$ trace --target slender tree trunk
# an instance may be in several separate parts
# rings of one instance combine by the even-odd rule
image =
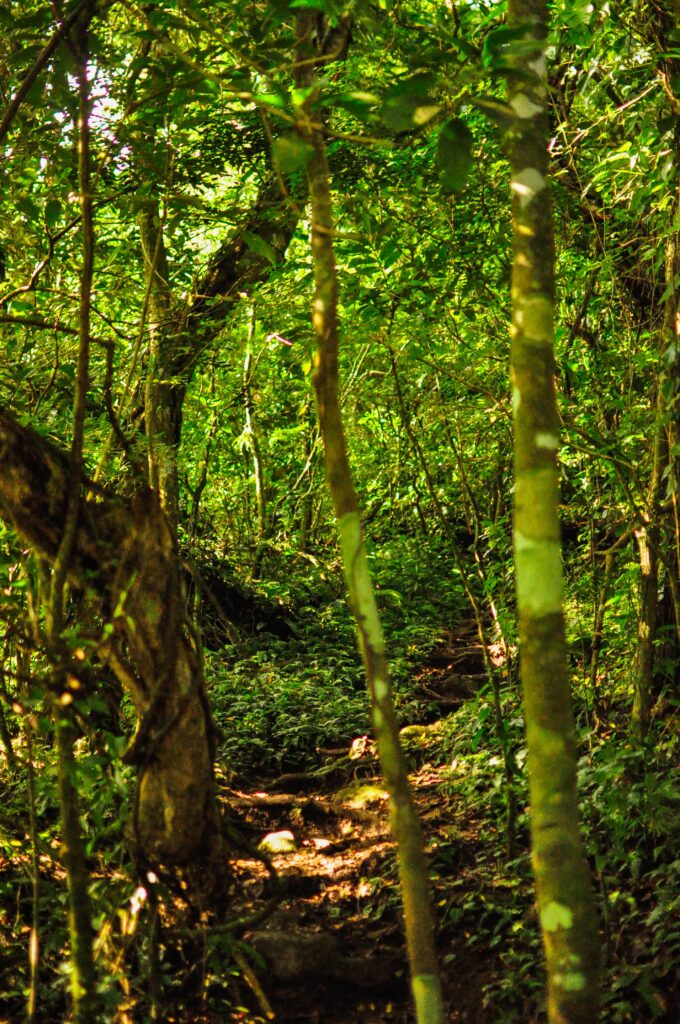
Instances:
[[[319,439],[313,419],[312,401],[305,401],[300,417],[303,431],[303,452],[304,466],[292,489],[294,493],[300,485],[305,488],[296,505],[296,512],[299,525],[298,547],[301,552],[306,552],[310,539],[316,489],[314,476],[315,472],[316,452]]]
[[[82,838],[76,785],[77,767],[73,753],[73,730],[65,709],[57,708],[55,716],[58,762],[58,788],[62,835],[62,859],[66,873],[69,905],[69,931],[71,944],[70,983],[74,1024],[93,1024],[98,1018],[98,1006],[94,960],[92,919],[88,885],[89,879]]]
[[[614,563],[614,552],[611,548],[606,553],[600,588],[596,596],[596,601],[593,624],[592,647],[589,668],[589,687],[593,703],[595,721],[597,722],[602,709],[601,704],[601,694],[598,682],[598,675],[604,630],[605,615]],[[595,579],[596,569],[593,565],[593,574]]]
[[[0,667],[0,741],[4,749],[8,768],[11,770],[16,766],[16,756],[14,752],[12,740],[4,710],[5,703],[9,703],[9,701],[4,679],[4,675]]]
[[[30,979],[27,997],[27,1024],[33,1024],[37,1018],[40,957],[40,878],[39,829],[36,799],[33,723],[26,714],[23,719],[23,731],[26,753],[27,784],[29,807],[29,828],[32,850],[31,879],[31,890],[32,917],[29,944],[29,975]],[[19,677],[25,680],[24,687],[27,694],[29,690],[30,670],[30,656],[23,651],[17,649],[16,660]]]
[[[312,148],[307,168],[311,206],[312,234],[311,240],[315,285],[312,319],[317,339],[316,371],[314,381],[328,483],[336,515],[349,600],[356,622],[372,708],[372,716],[382,770],[390,797],[392,826],[396,841],[411,980],[418,1024],[444,1024],[444,1013],[434,941],[434,926],[422,831],[410,788],[393,704],[384,640],[368,565],[349,459],[338,392],[338,281],[333,249],[333,223],[328,168],[322,131],[315,125],[313,55],[310,39],[314,19],[302,14],[298,20],[297,84],[310,94],[297,111],[299,136]]]
[[[73,408],[73,431],[66,483],[65,513],[52,570],[45,610],[47,652],[55,665],[54,690],[62,696],[55,698],[53,712],[58,760],[58,787],[62,840],[62,855],[68,889],[70,954],[70,984],[74,1024],[94,1024],[99,1015],[93,944],[93,928],[88,884],[89,878],[80,826],[77,786],[77,768],[73,752],[73,732],[66,700],[67,674],[59,664],[69,653],[63,635],[68,582],[73,555],[76,549],[81,505],[81,485],[84,460],[84,437],[86,404],[89,381],[90,323],[95,247],[90,148],[90,121],[92,102],[88,78],[89,46],[89,25],[95,6],[88,3],[73,31],[70,43],[76,64],[79,104],[76,128],[82,243],[79,298],[79,339]]]
[[[255,329],[255,305],[251,311],[243,373],[243,385],[245,420],[245,435],[252,458],[255,483],[257,518],[257,541],[253,569],[254,578],[259,576],[267,539],[267,498],[261,449],[254,417],[252,390],[253,376],[252,351]]]
[[[510,103],[516,116],[510,135],[511,186],[513,198],[514,261],[512,279],[512,344],[511,363],[515,441],[514,455],[515,475],[514,545],[520,645],[520,669],[524,698],[529,766],[532,860],[548,975],[548,1019],[551,1024],[594,1024],[598,1015],[598,939],[588,865],[580,836],[576,784],[576,752],[565,644],[557,462],[559,422],[554,389],[554,249],[548,161],[548,96],[545,48],[547,21],[547,0],[509,0],[508,24],[521,34],[511,59],[518,74],[509,79]]]
[[[638,620],[637,645],[633,665],[633,696],[632,719],[633,730],[638,739],[643,740],[648,730],[653,700],[658,604],[659,576],[658,546],[660,538],[660,531],[655,521],[636,530],[640,567],[640,604]],[[658,497],[658,485],[653,487],[653,499]],[[653,475],[658,477],[658,465]],[[654,507],[658,506],[658,500],[653,500]],[[656,521],[656,516],[652,511],[652,518]]]
[[[140,234],[146,272],[149,301],[149,345],[144,404],[150,486],[159,494],[161,506],[176,531],[178,522],[179,486],[177,464],[177,455],[181,432],[181,412],[186,388],[184,384],[173,377],[172,365],[179,342],[175,336],[176,323],[172,323],[172,301],[169,282],[169,268],[163,233],[163,222],[156,201],[147,201],[139,216]]]

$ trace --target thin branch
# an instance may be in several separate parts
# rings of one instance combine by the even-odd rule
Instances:
[[[0,323],[5,323],[37,328],[70,335],[80,337],[80,329],[72,328],[62,324],[57,321],[48,321],[38,317],[26,317],[10,314],[0,313]],[[109,339],[105,339],[97,336],[89,335],[89,340],[94,343],[110,351],[114,346],[113,340]]]
[[[26,74],[22,82],[8,106],[0,124],[0,141],[2,141],[18,112],[23,101],[34,83],[66,35],[75,24],[83,11],[90,1],[84,0],[67,15],[43,49],[32,66]]]

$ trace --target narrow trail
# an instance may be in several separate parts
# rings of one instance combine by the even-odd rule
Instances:
[[[324,795],[231,791],[226,796],[239,813],[239,825],[267,849],[280,881],[281,900],[270,918],[244,938],[257,953],[251,960],[256,981],[246,1003],[259,1002],[260,1017],[236,1012],[232,1019],[247,1022],[266,1020],[267,1003],[281,1024],[325,1022],[332,1024],[370,1024],[412,1021],[407,972],[401,928],[394,847],[389,830],[387,799],[376,772]],[[478,832],[475,820],[458,821],[451,803],[441,795],[446,772],[425,766],[411,777],[436,868],[433,879],[437,903],[445,907],[451,875],[467,868],[474,872]],[[241,856],[232,863],[239,912],[257,906],[270,892],[270,876],[262,862],[254,856]],[[470,961],[460,976],[460,955],[456,955],[456,976],[446,978],[445,986],[452,1007],[450,1022],[479,1022],[480,996]],[[459,944],[450,930],[441,934],[442,961],[451,960]],[[439,848],[446,851],[445,863],[435,857]],[[265,998],[255,994],[259,983]],[[460,953],[471,961],[465,948]],[[455,852],[450,846],[455,834]]]
[[[248,983],[241,979],[243,1004],[254,1009],[234,1011],[232,1020],[251,1024],[273,1018],[281,1024],[409,1024],[413,1021],[401,924],[394,845],[389,830],[386,793],[382,790],[373,741],[358,737],[326,781],[300,774],[283,776],[255,790],[224,787],[222,795],[239,831],[252,843],[266,849],[279,878],[281,898],[273,915],[246,936],[253,974]],[[405,728],[404,743],[414,768],[411,780],[425,830],[440,928],[440,955],[451,1024],[484,1024],[483,978],[497,967],[497,955],[472,953],[467,944],[468,934],[446,923],[451,900],[461,899],[467,887],[480,888],[480,824],[469,807],[458,806],[450,766],[422,761],[436,734],[437,724]],[[417,682],[446,708],[454,707],[479,687],[474,651],[467,656],[465,676],[451,674],[452,661],[460,668],[460,649],[424,668]],[[246,854],[233,860],[236,910],[246,913],[265,902],[271,890],[271,876],[260,859]],[[459,642],[471,646],[467,636]]]

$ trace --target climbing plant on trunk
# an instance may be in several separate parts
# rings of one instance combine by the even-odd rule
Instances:
[[[520,668],[525,710],[530,785],[532,860],[548,976],[548,1020],[553,1024],[591,1024],[598,1016],[598,937],[588,867],[580,835],[576,783],[576,752],[565,643],[557,458],[559,421],[554,388],[554,245],[548,161],[548,98],[546,57],[547,3],[543,0],[510,0],[508,18],[512,72],[509,76],[509,98],[515,120],[509,134],[514,248],[512,283],[511,365],[514,429],[515,501],[513,534],[520,645]]]

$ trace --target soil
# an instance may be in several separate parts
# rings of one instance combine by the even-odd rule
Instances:
[[[224,800],[238,815],[237,830],[248,835],[251,843],[283,843],[294,848],[269,855],[279,880],[281,899],[274,914],[243,937],[252,950],[249,1002],[255,1009],[235,1011],[231,1019],[249,1024],[269,1019],[285,1024],[377,1024],[382,1021],[403,1024],[413,1021],[399,906],[394,845],[388,828],[387,795],[381,788],[372,742],[364,737],[352,746],[362,752],[354,758],[352,780],[315,796],[307,792],[279,793],[279,779],[258,791],[224,789]],[[442,845],[449,855],[433,876],[439,917],[447,901],[452,871],[462,879],[467,871],[474,873],[480,847],[479,825],[473,818],[459,819],[450,801],[443,797],[446,769],[423,765],[412,775],[412,783],[431,852]],[[467,949],[466,937],[444,927],[439,936],[441,965],[455,962],[455,972],[443,975],[450,1024],[483,1024],[484,979],[495,966],[493,955],[480,956]],[[232,863],[240,911],[245,911],[268,898],[272,878],[260,858],[246,853]],[[304,791],[303,777],[297,778],[296,788]]]
[[[369,737],[357,737],[348,751],[327,751],[334,768],[320,780],[316,775],[290,774],[263,783],[259,789],[222,787],[225,814],[235,816],[234,836],[255,848],[273,834],[289,833],[283,841],[290,849],[268,854],[278,879],[280,898],[274,913],[244,936],[248,958],[241,965],[241,993],[245,1009],[233,1011],[231,1020],[251,1024],[274,1019],[280,1024],[409,1024],[413,1021],[399,900],[394,846],[389,827],[386,793],[381,787],[375,744]],[[486,1005],[485,984],[501,968],[498,953],[471,948],[469,933],[447,921],[449,908],[469,890],[480,891],[496,873],[491,864],[501,843],[474,815],[474,810],[456,802],[449,766],[422,763],[442,715],[475,694],[486,679],[482,654],[473,624],[451,634],[416,676],[416,687],[432,704],[432,724],[406,727],[401,736],[413,769],[411,783],[426,837],[439,929],[438,946],[449,1024],[488,1024],[497,1019]],[[237,912],[248,914],[271,895],[272,877],[260,857],[246,852],[232,862]]]

